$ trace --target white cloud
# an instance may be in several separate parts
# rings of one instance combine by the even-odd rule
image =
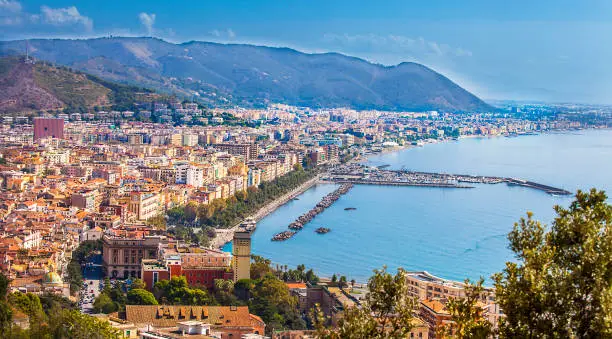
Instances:
[[[214,30],[209,31],[209,34],[214,37],[224,39],[235,39],[237,35],[232,29],[228,29],[224,30],[212,29]]]
[[[150,13],[141,12],[138,17],[139,17],[140,23],[144,26],[147,31],[147,34],[151,36],[152,34],[153,36],[154,29],[153,25],[154,26],[156,18],[156,14],[154,13]]]
[[[341,34],[330,34],[324,34],[324,41],[334,45],[334,47],[340,46],[356,50],[365,51],[404,53],[412,54],[416,56],[423,55],[430,55],[442,57],[446,56],[461,57],[466,57],[473,56],[471,52],[462,48],[458,48],[452,47],[446,44],[441,44],[434,41],[428,41],[421,37],[415,38],[397,35],[358,34],[357,35]]]
[[[22,8],[21,4],[17,1],[5,0],[0,0],[0,26],[11,26],[20,25],[22,22]]]
[[[41,15],[40,17],[43,23],[49,24],[55,26],[67,26],[80,25],[88,31],[91,31],[93,27],[93,21],[89,17],[81,15],[76,7],[74,6],[62,8],[53,8],[46,6],[41,6]]]
[[[17,1],[5,0],[0,0],[0,10],[1,12],[12,13],[17,13],[21,12],[22,8],[21,4]]]

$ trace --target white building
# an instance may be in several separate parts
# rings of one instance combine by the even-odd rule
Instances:
[[[70,153],[67,149],[63,151],[52,151],[45,153],[45,157],[49,165],[62,164],[68,164],[69,162],[69,157]]]
[[[202,187],[204,184],[204,173],[203,168],[195,166],[191,166],[187,169],[186,178],[186,184],[189,185],[196,187]]]
[[[198,135],[196,134],[183,134],[182,137],[182,145],[192,147],[197,145],[198,143]]]

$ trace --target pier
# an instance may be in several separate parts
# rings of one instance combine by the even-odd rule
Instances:
[[[352,164],[332,170],[329,175],[321,179],[330,182],[375,185],[412,186],[466,189],[475,188],[469,184],[494,184],[505,183],[510,186],[519,186],[539,190],[552,195],[571,195],[572,193],[564,189],[546,185],[522,179],[491,176],[477,176],[473,175],[410,171],[406,170],[388,170],[377,167],[370,167],[356,164]]]
[[[288,239],[295,235],[299,231],[309,222],[315,217],[329,207],[343,195],[347,193],[354,185],[351,183],[343,183],[339,188],[322,198],[320,202],[312,209],[299,217],[287,227],[291,230],[289,231],[285,231],[275,234],[272,238],[273,241],[283,241]]]

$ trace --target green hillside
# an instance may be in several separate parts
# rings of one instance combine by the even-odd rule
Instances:
[[[118,84],[63,66],[54,65],[48,62],[38,61],[26,61],[24,57],[5,57],[0,59],[0,113],[25,113],[36,111],[63,110],[69,112],[89,112],[95,109],[114,109],[118,110],[133,109],[135,103],[162,99],[161,95],[157,94],[150,90],[133,86]]]

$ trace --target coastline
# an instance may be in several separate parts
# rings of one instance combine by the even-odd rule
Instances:
[[[303,193],[307,190],[319,183],[320,178],[320,174],[317,175],[291,191],[269,203],[250,216],[256,222],[260,220],[280,207]],[[211,241],[210,248],[217,249],[221,249],[228,243],[232,241],[234,232],[236,231],[242,222],[228,229],[216,229],[216,236]]]
[[[381,152],[361,154],[350,160],[349,163],[355,162],[358,163],[367,163],[370,157],[390,153],[399,152],[418,147],[424,147],[431,144],[444,143],[455,141],[459,141],[462,139],[481,138],[485,139],[506,137],[506,135],[501,134],[499,135],[488,136],[476,135],[461,136],[457,139],[441,139],[443,140],[433,139],[429,140],[421,146],[415,146],[410,144],[406,144],[388,148],[383,148]],[[294,198],[300,195],[310,188],[316,185],[319,181],[321,175],[319,174],[290,192],[280,197],[263,207],[251,216],[256,222],[260,220]],[[221,250],[226,244],[232,241],[234,232],[237,230],[241,223],[227,229],[217,229],[217,235],[211,241],[210,248]],[[541,134],[558,133],[565,133],[576,130],[554,130],[552,131],[538,131],[535,135]],[[526,134],[524,135],[517,135],[517,137],[530,135],[534,134]],[[589,129],[578,129],[578,131],[583,130]]]

